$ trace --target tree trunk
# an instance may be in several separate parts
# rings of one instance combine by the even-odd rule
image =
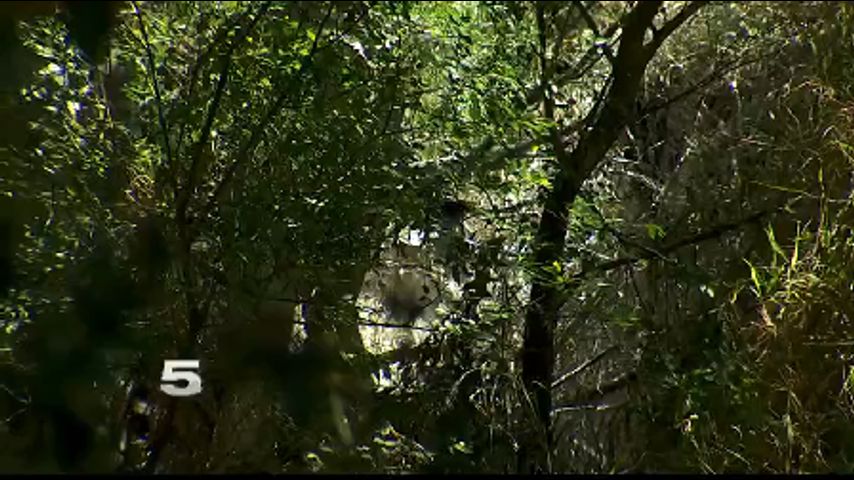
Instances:
[[[552,133],[552,145],[560,167],[552,181],[554,187],[547,197],[539,221],[534,246],[534,260],[538,268],[548,267],[556,262],[562,263],[568,222],[566,214],[584,182],[603,159],[623,129],[634,118],[634,108],[646,66],[666,37],[699,9],[701,3],[692,3],[654,32],[653,39],[644,44],[644,38],[663,2],[640,2],[623,18],[620,45],[613,63],[611,81],[602,98],[601,108],[591,110],[585,120],[581,137],[571,152],[566,152],[555,129]],[[554,334],[560,303],[560,292],[556,283],[548,274],[539,274],[534,277],[525,319],[524,340],[521,358],[523,383],[530,397],[536,419],[535,423],[524,435],[520,445],[519,468],[520,472],[541,473],[550,471],[550,458],[553,440],[551,430],[551,386],[554,364]],[[554,113],[546,98],[546,117]],[[544,20],[538,14],[538,24]]]

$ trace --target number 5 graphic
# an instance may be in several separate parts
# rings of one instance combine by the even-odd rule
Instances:
[[[184,397],[195,395],[202,391],[202,380],[197,372],[200,362],[199,360],[164,360],[164,364],[161,381],[160,390],[171,396]],[[183,387],[175,384],[182,381],[188,382]]]

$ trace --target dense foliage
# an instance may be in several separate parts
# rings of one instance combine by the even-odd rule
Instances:
[[[854,7],[846,3],[796,2],[6,2],[0,9],[0,60],[9,72],[0,79],[0,419],[0,472],[254,472],[852,472],[854,465],[854,234],[854,29]],[[203,391],[190,397],[168,396],[159,389],[166,359],[200,359]]]

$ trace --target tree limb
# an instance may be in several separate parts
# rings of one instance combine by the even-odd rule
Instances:
[[[652,103],[643,107],[640,113],[644,116],[669,106],[693,94],[698,92],[724,75],[743,67],[767,59],[767,54],[763,55],[741,60],[737,59],[729,62],[721,68],[716,69],[697,82],[687,87],[683,90],[659,102]]]
[[[654,30],[653,39],[646,47],[650,58],[667,38],[680,26],[695,14],[703,6],[708,2],[703,1],[693,1],[684,7],[672,18],[668,21],[658,30]]]
[[[288,88],[282,88],[279,94],[271,107],[253,130],[249,139],[237,155],[236,159],[229,165],[220,181],[214,189],[201,213],[200,218],[206,217],[213,208],[219,197],[223,194],[225,187],[229,185],[237,170],[247,159],[251,153],[261,143],[265,128],[280,111],[284,106],[290,92]],[[303,59],[295,78],[299,82],[312,63],[318,48],[318,43],[326,23],[330,17],[335,5],[331,3],[329,9],[320,24],[309,52]]]
[[[146,53],[148,61],[149,77],[152,83],[155,98],[159,124],[163,140],[166,159],[166,170],[175,173],[171,170],[175,167],[171,150],[171,146],[168,133],[169,129],[166,121],[163,109],[163,103],[157,78],[156,69],[150,42],[147,33],[140,9],[136,1],[131,1],[140,27],[143,43]],[[170,176],[174,186],[177,185],[173,175]]]
[[[591,110],[584,118],[585,127],[571,152],[556,152],[559,168],[552,181],[553,187],[546,197],[539,220],[533,248],[533,264],[539,268],[546,268],[562,260],[568,228],[567,210],[578,194],[582,185],[603,160],[623,129],[638,114],[634,108],[648,63],[656,51],[655,44],[644,45],[644,38],[663,2],[659,1],[637,2],[622,21],[622,33],[614,64],[601,109]],[[539,426],[548,436],[551,431],[552,400],[550,388],[554,366],[554,332],[561,303],[561,287],[541,276],[534,276],[525,315],[522,353],[522,379],[525,390],[531,392]],[[537,435],[527,434],[520,451],[519,464],[522,469],[535,473],[549,468],[551,451],[543,448]]]
[[[609,353],[617,349],[617,345],[612,345],[590,358],[574,369],[562,375],[552,382],[551,388],[555,388],[559,386],[563,383],[573,378],[591,366],[598,362]]]
[[[616,409],[628,404],[628,401],[623,401],[615,404],[593,403],[588,403],[580,404],[576,403],[564,405],[556,408],[552,410],[552,415],[575,411],[603,411]]]
[[[755,222],[767,215],[775,213],[784,207],[760,211],[734,222],[720,224],[702,232],[672,242],[656,250],[651,248],[640,255],[621,257],[584,270],[572,276],[573,279],[581,279],[595,272],[602,272],[654,258],[661,258],[683,247],[697,244],[709,240],[716,239],[747,224]]]
[[[582,392],[576,397],[576,401],[586,403],[602,401],[608,395],[627,387],[637,380],[637,372],[633,371],[629,371],[605,383],[597,385],[596,387]]]
[[[595,21],[582,1],[577,0],[572,3],[576,6],[585,22],[597,38],[600,38],[600,31]],[[615,60],[610,47],[607,43],[602,47],[602,51],[605,57],[613,64]]]
[[[193,96],[198,76],[201,70],[202,65],[216,48],[226,39],[229,32],[230,32],[249,15],[252,9],[251,7],[236,15],[224,26],[220,30],[215,36],[211,43],[198,55],[190,71],[190,77],[185,86],[188,90],[182,99],[191,99]],[[183,141],[184,135],[188,122],[183,122],[179,132],[175,152],[180,152]],[[179,96],[173,105],[173,111],[175,106],[183,97]],[[270,4],[269,0],[264,4]]]
[[[202,153],[212,131],[215,118],[219,108],[224,91],[228,81],[228,76],[233,56],[237,48],[248,36],[270,6],[272,2],[265,2],[254,18],[238,38],[231,43],[228,49],[223,55],[223,63],[212,101],[209,105],[204,122],[200,130],[200,136],[193,149],[190,168],[186,180],[186,185],[178,195],[177,207],[182,211],[180,217],[185,217],[187,208],[192,197],[197,177],[201,174],[197,171]]]

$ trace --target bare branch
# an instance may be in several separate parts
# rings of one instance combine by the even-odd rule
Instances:
[[[707,230],[670,243],[657,250],[651,248],[643,254],[615,259],[595,266],[573,275],[573,279],[581,279],[595,272],[607,271],[624,266],[657,257],[663,257],[683,247],[694,245],[709,240],[716,239],[745,225],[756,222],[768,215],[778,212],[786,207],[779,207],[775,209],[759,211],[734,222],[720,224]]]
[[[343,30],[334,38],[321,48],[325,48],[330,45],[334,44],[344,36],[354,29],[364,18],[369,13],[371,8],[375,5],[376,2],[370,2],[367,8],[359,14],[359,16],[354,19],[351,25],[347,28]]]
[[[715,81],[720,79],[723,75],[741,68],[758,62],[767,59],[767,54],[762,55],[740,60],[735,60],[728,62],[721,68],[716,69],[697,82],[687,87],[683,90],[664,100],[645,106],[641,109],[641,116],[644,116],[674,104],[691,95],[700,91]]]
[[[588,403],[591,402],[602,401],[608,395],[625,388],[637,380],[637,372],[633,371],[629,371],[605,383],[597,385],[596,387],[581,393],[577,396],[577,401]]]
[[[575,411],[603,411],[616,409],[628,404],[628,401],[623,401],[613,404],[597,403],[573,404],[563,405],[552,410],[552,415]]]
[[[598,45],[593,44],[588,49],[574,65],[561,68],[555,65],[554,80],[554,86],[560,87],[565,85],[572,80],[576,80],[584,76],[591,68],[597,64],[604,54]],[[533,105],[540,101],[543,94],[542,86],[539,83],[526,93],[525,100],[527,105]],[[607,28],[601,36],[604,38],[610,38],[616,33],[620,26],[620,22],[615,22]]]
[[[424,327],[419,327],[412,325],[397,324],[393,324],[377,322],[359,322],[358,325],[361,326],[377,327],[382,328],[388,328],[403,329],[423,331],[430,332],[438,332],[438,330],[434,328]]]
[[[557,379],[552,382],[551,388],[555,388],[576,376],[602,359],[609,353],[617,349],[617,345],[612,345],[590,358],[574,369],[562,375]]]

